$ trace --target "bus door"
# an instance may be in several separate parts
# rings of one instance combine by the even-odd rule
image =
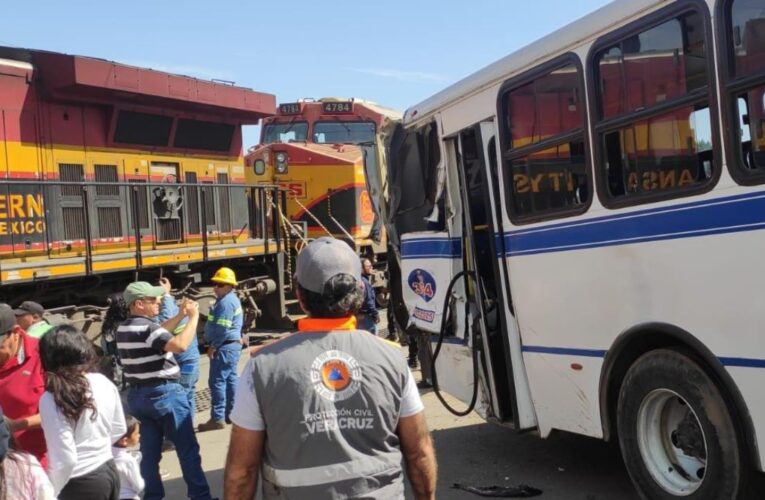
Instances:
[[[523,364],[518,333],[512,307],[512,299],[508,285],[501,214],[497,209],[499,180],[498,176],[495,126],[493,121],[486,121],[462,130],[451,141],[456,152],[456,179],[449,179],[453,183],[457,180],[463,212],[462,221],[464,227],[464,266],[474,274],[475,278],[469,282],[468,297],[472,298],[473,330],[480,334],[481,360],[491,394],[495,416],[501,421],[511,423],[519,430],[535,427],[536,423]]]

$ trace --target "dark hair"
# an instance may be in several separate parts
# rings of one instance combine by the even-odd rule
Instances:
[[[324,287],[324,292],[320,294],[305,289],[298,283],[302,306],[310,316],[320,318],[336,318],[354,315],[360,309],[364,297],[362,284],[352,276],[345,274],[339,274],[329,279]]]
[[[43,336],[39,345],[40,355],[43,368],[46,373],[46,390],[53,395],[55,403],[62,415],[74,425],[82,414],[88,409],[92,410],[91,420],[95,420],[97,413],[96,405],[91,393],[90,384],[84,373],[93,371],[96,361],[95,349],[85,334],[78,329],[68,325],[61,325],[52,329]]]
[[[116,293],[109,296],[108,299],[109,306],[106,312],[102,326],[102,332],[107,341],[110,342],[116,338],[116,330],[121,323],[129,317],[129,308],[125,301],[122,293]]]
[[[128,438],[135,432],[139,425],[139,421],[135,417],[131,415],[125,415],[126,428],[126,432],[113,444],[115,447],[119,447],[117,443],[123,439]]]

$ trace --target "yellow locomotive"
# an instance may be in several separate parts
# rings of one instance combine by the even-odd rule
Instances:
[[[367,187],[364,156],[376,155],[381,130],[388,122],[401,120],[400,112],[366,101],[357,99],[323,98],[317,100],[307,99],[280,105],[275,116],[265,119],[261,133],[261,144],[250,148],[245,159],[246,169],[245,174],[250,185],[276,184],[286,191],[286,211],[283,221],[293,235],[293,243],[297,248],[309,239],[329,235],[346,240],[360,255],[370,258],[380,271],[385,266],[386,244],[384,231],[378,219]],[[373,280],[381,305],[387,304],[387,293],[384,273],[379,272]]]
[[[188,295],[204,296],[201,286],[220,265],[231,267],[246,277],[241,289],[248,301],[250,323],[260,313],[255,301],[266,298],[283,308],[280,227],[269,223],[280,199],[273,185],[247,186],[242,155],[241,127],[275,114],[275,96],[243,88],[78,56],[8,47],[0,49],[0,139],[3,150],[0,160],[0,301],[16,304],[28,298],[71,315],[78,310],[103,311],[107,297],[138,277],[149,279],[172,273]]]

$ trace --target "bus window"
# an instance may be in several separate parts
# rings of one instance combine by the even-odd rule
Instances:
[[[696,192],[709,186],[715,170],[714,153],[715,142],[709,105],[709,97],[704,19],[700,13],[690,12],[676,17],[638,33],[608,44],[597,52],[594,59],[598,85],[598,114],[600,121],[595,127],[601,160],[599,164],[605,203],[639,203]]]
[[[733,72],[736,77],[748,76],[761,73],[765,66],[765,11],[761,0],[735,0],[728,3],[730,26],[733,40]]]
[[[508,212],[515,221],[531,218],[552,217],[584,210],[590,199],[590,191],[586,163],[586,154],[584,136],[584,104],[581,95],[581,75],[577,65],[570,62],[563,62],[554,70],[543,73],[530,81],[522,76],[521,85],[513,86],[511,81],[502,97],[505,130],[502,137],[505,154],[506,177],[509,183]]]
[[[708,108],[683,107],[677,110],[633,122],[608,133],[604,137],[608,186],[608,194],[613,197],[629,196],[644,193],[688,188],[702,184],[711,178],[712,168],[711,120]]]
[[[676,99],[707,85],[707,81],[702,18],[699,14],[692,13],[659,25],[644,32],[627,38],[603,51],[598,59],[600,79],[601,118],[610,118],[632,112],[638,111]]]
[[[313,140],[315,143],[334,144],[359,144],[363,143],[374,142],[375,134],[375,124],[371,122],[350,122],[338,121],[336,122],[316,122],[314,125]]]
[[[263,140],[261,142],[265,144],[277,143],[300,142],[306,141],[308,134],[308,126],[307,122],[294,122],[290,123],[272,123],[264,126]]]
[[[728,72],[730,79],[728,87],[733,87],[728,99],[736,104],[733,108],[736,114],[732,122],[738,124],[738,130],[732,131],[732,139],[735,143],[736,158],[731,162],[731,173],[740,181],[748,184],[765,181],[765,106],[763,96],[765,92],[765,10],[761,1],[747,0],[730,0],[725,3],[725,17],[730,66]]]

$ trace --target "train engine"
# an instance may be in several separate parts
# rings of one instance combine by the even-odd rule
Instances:
[[[0,48],[0,139],[4,151],[0,159],[0,300],[14,305],[30,298],[84,326],[103,315],[110,294],[119,293],[131,280],[169,276],[181,293],[202,299],[213,294],[205,287],[216,268],[226,265],[243,276],[240,292],[250,326],[265,308],[283,316],[281,238],[278,226],[269,223],[280,199],[276,185],[247,186],[242,155],[242,124],[255,124],[276,112],[275,96],[243,88],[85,57],[28,49]]]
[[[261,134],[261,144],[249,149],[246,159],[246,175],[253,184],[276,184],[287,192],[284,220],[285,232],[291,235],[293,249],[298,250],[308,239],[329,235],[345,240],[362,256],[369,258],[377,269],[372,281],[376,289],[379,305],[387,306],[387,284],[385,276],[386,244],[385,231],[378,217],[368,190],[364,156],[376,155],[380,129],[388,122],[400,120],[401,113],[368,101],[356,99],[323,98],[318,100],[308,99],[279,105],[276,116],[265,119]]]

